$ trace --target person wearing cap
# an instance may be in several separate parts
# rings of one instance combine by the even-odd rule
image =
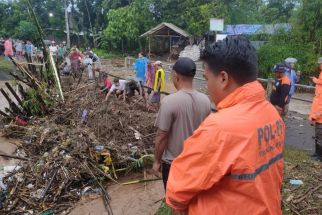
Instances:
[[[161,93],[164,89],[165,81],[165,72],[162,66],[162,62],[161,61],[157,61],[153,64],[157,66],[157,70],[155,74],[155,78],[153,88],[153,93],[151,96],[150,102],[154,107],[156,109],[160,108],[159,107],[160,102],[161,98]]]
[[[153,171],[158,176],[161,170],[162,176],[165,190],[172,161],[182,152],[184,140],[189,137],[200,124],[211,112],[211,102],[207,96],[193,89],[193,79],[196,73],[196,65],[190,58],[179,58],[177,62],[174,64],[171,76],[174,85],[177,90],[177,92],[165,97],[162,101],[155,124],[157,128],[157,134],[155,140],[155,157],[153,167]]]
[[[299,83],[300,77],[300,72],[297,72],[295,69],[295,64],[297,63],[297,59],[290,57],[286,59],[285,60],[285,75],[287,76],[291,83],[291,87],[288,98],[287,103],[288,104],[289,104],[291,99],[295,92],[296,86],[295,86],[298,81]]]
[[[319,69],[320,73],[318,78],[312,76],[312,80],[315,84],[315,96],[312,103],[311,111],[309,115],[309,119],[314,123],[315,127],[315,152],[313,156],[316,157],[320,160],[322,159],[322,58],[321,56],[318,60]]]
[[[291,83],[289,79],[285,74],[285,69],[283,64],[278,64],[274,66],[275,78],[275,83],[273,87],[273,90],[270,96],[270,102],[274,105],[281,116],[283,116],[285,112],[285,107],[287,103],[291,86]]]
[[[240,36],[230,36],[223,40],[214,43],[208,46],[202,51],[201,58],[204,63],[204,76],[207,81],[208,92],[218,111],[210,114],[184,143],[183,152],[172,162],[168,180],[166,194],[166,203],[177,213],[193,215],[273,215],[281,215],[281,191],[283,179],[283,153],[285,133],[285,125],[282,119],[272,104],[266,100],[264,87],[257,81],[258,64],[256,50],[248,39]]]

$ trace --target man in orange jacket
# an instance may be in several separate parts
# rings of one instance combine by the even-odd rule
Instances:
[[[192,136],[185,141],[183,151],[172,163],[166,191],[166,202],[177,214],[202,215],[281,215],[281,190],[283,173],[283,153],[285,133],[285,126],[277,111],[265,98],[265,92],[260,83],[256,81],[257,73],[257,57],[255,49],[248,40],[242,37],[229,37],[221,41],[217,42],[203,50],[202,56],[205,66],[204,75],[207,81],[209,95],[216,105],[218,112],[209,115]]]
[[[275,77],[275,81],[272,92],[270,96],[270,101],[275,107],[281,116],[284,116],[285,112],[285,107],[287,104],[290,91],[291,87],[291,83],[287,76],[285,74],[285,70],[284,65],[280,64],[278,64],[274,66]]]
[[[322,159],[322,58],[321,56],[318,60],[320,74],[318,78],[314,77],[312,79],[315,84],[316,84],[315,89],[315,96],[313,100],[311,111],[309,117],[311,121],[315,123],[315,153],[313,156],[317,157],[318,159]]]

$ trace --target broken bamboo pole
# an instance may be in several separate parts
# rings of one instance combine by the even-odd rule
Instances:
[[[17,159],[27,161],[29,160],[26,158],[21,157],[17,156],[11,155],[0,153],[0,156],[3,157]]]

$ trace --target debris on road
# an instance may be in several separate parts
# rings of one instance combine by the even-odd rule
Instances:
[[[19,164],[21,168],[17,169],[3,177],[3,182],[7,189],[1,189],[0,196],[4,195],[3,207],[0,211],[9,214],[25,213],[30,214],[36,214],[51,211],[55,214],[68,213],[83,194],[87,193],[89,188],[100,191],[109,214],[113,214],[109,205],[110,198],[106,189],[107,182],[116,181],[119,170],[126,172],[134,168],[145,168],[152,164],[153,142],[155,135],[154,123],[155,113],[148,111],[143,101],[139,98],[133,97],[131,103],[125,103],[115,98],[108,103],[103,102],[103,95],[98,95],[91,85],[66,96],[65,104],[58,104],[50,115],[43,117],[33,117],[27,126],[20,126],[13,123],[6,125],[2,132],[8,137],[21,139],[23,143],[18,148],[16,156],[24,159]],[[86,110],[86,123],[84,123],[84,110]]]

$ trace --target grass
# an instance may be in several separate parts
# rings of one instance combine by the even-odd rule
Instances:
[[[97,56],[103,59],[113,59],[122,57],[122,54],[109,53],[106,51],[102,49],[95,48],[94,47],[93,52],[97,54]]]
[[[172,215],[171,210],[167,205],[163,202],[158,210],[155,215]]]
[[[297,149],[292,147],[286,147],[284,153],[284,159],[286,162],[290,162],[291,164],[296,165],[302,163],[304,162],[302,161],[310,160],[311,158],[307,152],[302,150]]]
[[[0,71],[3,72],[7,72],[7,73],[12,70],[13,70],[13,66],[12,62],[7,60],[2,56],[0,56]]]
[[[289,183],[288,182],[289,178],[294,176],[288,170],[293,171],[287,167],[292,167],[305,164],[307,162],[311,162],[311,159],[308,153],[302,150],[296,149],[292,147],[286,147],[284,153],[285,168],[284,171],[284,182],[283,187],[284,185],[283,194],[283,199],[286,199],[288,195],[285,191],[285,187],[290,187]],[[171,215],[171,209],[164,203],[162,203],[162,204],[158,210],[155,215]],[[289,208],[285,207],[283,209],[283,215],[292,215],[294,214]],[[306,190],[310,183],[309,181],[302,180],[304,181],[304,185],[300,187],[302,190]]]

